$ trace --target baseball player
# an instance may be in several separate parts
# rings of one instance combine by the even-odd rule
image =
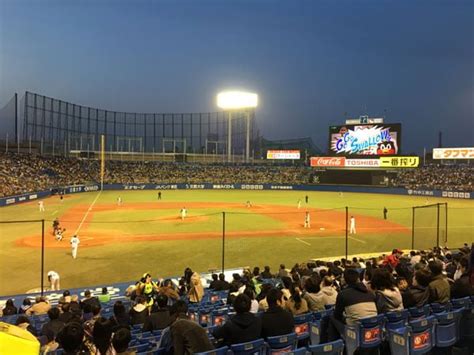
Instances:
[[[40,212],[44,212],[45,210],[44,206],[44,202],[43,201],[39,201],[38,203],[39,209]]]
[[[251,206],[251,204],[249,200],[247,200],[246,205],[247,208],[250,208]]]
[[[354,216],[351,216],[350,219],[350,234],[356,234],[356,222]]]
[[[304,228],[310,228],[310,215],[309,211],[306,211],[305,214]]]
[[[302,199],[298,200],[297,207],[299,210],[301,208],[301,204],[302,204],[301,200]]]
[[[52,270],[47,273],[47,276],[51,286],[51,290],[56,291],[60,290],[60,277],[58,273]]]
[[[76,259],[77,255],[77,252],[78,246],[80,243],[80,241],[77,235],[73,235],[73,236],[70,241],[71,246],[72,250],[72,255],[73,259]]]
[[[158,200],[161,200],[162,198],[162,194],[160,190],[158,193]]]
[[[183,207],[180,212],[182,222],[183,220],[184,222],[184,218],[185,219],[187,215],[187,211],[185,207]]]
[[[384,206],[383,212],[384,220],[386,220],[387,219],[388,209],[385,207]]]
[[[56,241],[62,241],[63,237],[63,233],[67,230],[65,228],[61,230],[59,227],[56,231],[55,236]]]
[[[305,203],[308,204],[309,202],[309,196],[307,195],[305,195]]]
[[[121,196],[120,195],[117,199],[117,205],[120,206],[121,206],[123,201],[122,200]]]

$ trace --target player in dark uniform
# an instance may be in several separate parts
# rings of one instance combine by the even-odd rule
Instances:
[[[387,219],[388,209],[385,207],[384,206],[383,212],[384,220],[386,220]]]
[[[160,190],[158,193],[158,200],[161,200],[162,195]]]
[[[305,203],[308,203],[309,201],[309,196],[307,195],[305,195]]]

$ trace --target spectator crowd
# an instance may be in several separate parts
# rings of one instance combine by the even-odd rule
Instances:
[[[458,250],[437,247],[426,251],[412,251],[407,254],[396,248],[390,254],[368,259],[357,258],[334,260],[330,262],[319,260],[312,262],[296,264],[289,270],[283,265],[274,273],[269,267],[248,269],[232,275],[232,280],[226,280],[224,274],[213,274],[208,289],[204,288],[200,275],[187,267],[176,286],[170,279],[154,281],[149,273],[145,273],[140,280],[126,290],[127,299],[116,301],[113,305],[113,314],[107,317],[102,309],[104,304],[111,304],[105,287],[97,298],[86,289],[83,300],[65,290],[58,306],[52,307],[44,297],[38,297],[34,305],[27,299],[18,309],[12,300],[8,300],[3,311],[3,317],[21,313],[16,319],[16,324],[38,336],[42,344],[44,354],[61,346],[65,354],[133,354],[135,349],[131,346],[132,332],[137,329],[144,331],[161,331],[158,346],[165,354],[189,354],[206,351],[220,346],[236,344],[294,332],[295,316],[321,311],[330,307],[334,309],[326,334],[320,335],[329,341],[339,339],[345,324],[352,324],[359,319],[411,307],[422,307],[430,303],[446,304],[452,299],[474,295],[474,249],[466,244]],[[204,302],[206,295],[210,292],[225,293],[229,319],[208,332],[200,324],[193,311]],[[29,316],[36,316],[47,313],[49,319],[39,331],[32,327]]]
[[[298,165],[293,166],[269,165],[207,164],[149,162],[144,161],[138,162],[111,160],[106,163],[104,183],[126,184],[131,183],[152,183],[161,184],[188,183],[192,184],[211,183],[228,184],[232,183],[255,184],[282,184],[295,185],[311,183],[313,171],[310,167]],[[9,153],[2,152],[0,156],[0,197],[40,191],[67,186],[100,182],[100,172],[99,161],[90,159],[55,157],[43,157],[36,155]],[[437,189],[442,190],[473,191],[474,168],[467,166],[446,167],[433,165],[415,169],[400,169],[395,177],[390,180],[392,186],[414,189]]]

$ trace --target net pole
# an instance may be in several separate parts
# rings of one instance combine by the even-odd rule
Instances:
[[[42,218],[41,223],[42,232],[41,239],[41,284],[41,296],[43,296],[44,290],[44,247],[45,249],[44,242],[45,222],[44,218],[43,220]]]
[[[414,250],[415,232],[415,207],[412,207],[412,233],[411,246],[412,250]]]
[[[440,203],[437,203],[437,247],[439,247],[440,246],[439,241],[439,236],[440,238],[439,234],[440,220]]]
[[[101,135],[101,165],[100,169],[101,183],[101,190],[103,190],[104,177],[105,169],[105,135]]]
[[[448,241],[448,204],[446,201],[445,206],[445,245],[447,245]]]
[[[222,268],[222,273],[224,273],[225,265],[225,230],[226,224],[225,219],[226,221],[226,216],[225,212],[222,212],[223,219],[222,232],[222,264],[221,262]]]
[[[347,261],[348,255],[348,208],[346,205],[345,210],[346,219],[345,222],[345,257]]]

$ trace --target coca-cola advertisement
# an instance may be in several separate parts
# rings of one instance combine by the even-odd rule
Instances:
[[[400,153],[401,135],[401,124],[364,124],[354,125],[330,126],[329,131],[329,154],[341,156],[392,156]]]
[[[345,158],[343,157],[311,157],[310,161],[310,165],[313,167],[344,167],[345,165]]]

